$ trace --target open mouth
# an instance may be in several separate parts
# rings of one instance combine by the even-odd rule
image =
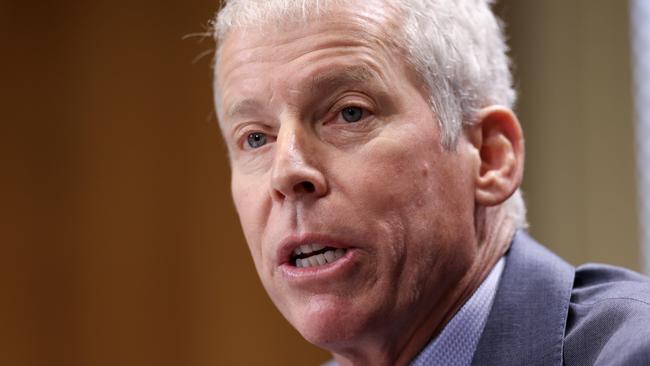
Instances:
[[[306,244],[298,247],[292,252],[291,261],[297,268],[306,268],[325,265],[336,261],[344,256],[347,250],[343,248],[335,248],[317,244]]]

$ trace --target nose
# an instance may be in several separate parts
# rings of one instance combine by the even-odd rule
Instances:
[[[285,125],[280,130],[276,142],[276,147],[271,176],[271,193],[274,199],[282,201],[286,199],[294,200],[323,197],[328,191],[327,181],[318,164],[318,157],[315,150],[315,143],[307,132],[298,127]]]

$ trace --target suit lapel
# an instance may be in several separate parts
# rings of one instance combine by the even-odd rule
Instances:
[[[562,365],[562,351],[566,320],[574,275],[574,268],[536,242],[525,233],[520,231],[516,234],[506,258],[506,263],[493,304],[491,311],[473,358],[472,365]]]

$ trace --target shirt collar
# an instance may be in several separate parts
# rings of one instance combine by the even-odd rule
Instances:
[[[493,268],[488,276],[479,287],[444,328],[420,353],[409,365],[414,366],[437,365],[456,366],[463,366],[470,365],[480,337],[490,312],[506,259],[502,257]]]

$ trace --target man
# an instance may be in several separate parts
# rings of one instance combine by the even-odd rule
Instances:
[[[524,145],[520,124],[511,109],[515,98],[502,32],[486,0],[230,0],[214,22],[218,46],[215,75],[215,96],[221,129],[228,146],[232,172],[232,195],[257,271],[268,294],[286,319],[310,342],[331,352],[339,365],[467,365],[650,364],[650,286],[645,278],[619,269],[591,266],[576,270],[535,243],[525,233],[525,208],[518,189],[523,175]]]

